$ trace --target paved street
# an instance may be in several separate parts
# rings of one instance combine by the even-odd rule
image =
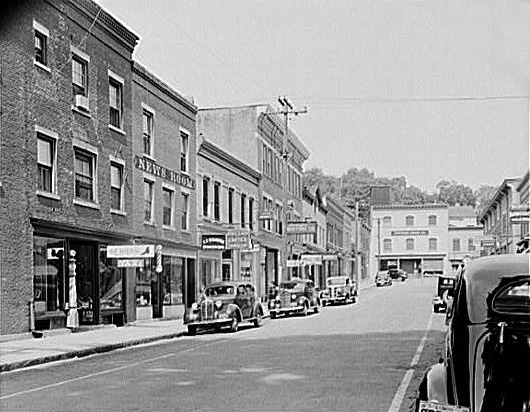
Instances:
[[[362,294],[358,304],[323,308],[320,313],[306,317],[267,319],[261,328],[243,327],[235,334],[206,332],[201,334],[94,356],[79,360],[63,362],[2,374],[0,411],[119,411],[178,411],[207,410],[228,411],[249,410],[272,411],[407,411],[425,367],[439,358],[443,339],[443,315],[432,315],[430,304],[435,286],[435,278],[419,279],[413,278],[404,283],[398,282],[390,287],[369,289]],[[419,349],[423,350],[418,362],[412,360]]]

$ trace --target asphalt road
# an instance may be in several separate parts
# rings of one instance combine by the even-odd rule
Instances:
[[[435,278],[396,282],[392,287],[366,289],[357,304],[322,308],[320,313],[302,317],[266,319],[262,327],[242,326],[236,334],[204,332],[192,337],[182,337],[169,342],[146,345],[80,359],[2,374],[0,386],[0,411],[196,411],[325,411],[398,412],[409,411],[420,379],[426,367],[437,361],[442,352],[444,324],[442,315],[432,314],[431,301],[435,288]]]

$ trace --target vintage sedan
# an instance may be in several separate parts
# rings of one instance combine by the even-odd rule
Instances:
[[[308,279],[293,278],[292,280],[286,281],[280,283],[276,297],[269,304],[269,311],[271,319],[275,318],[280,314],[288,315],[293,314],[299,314],[305,317],[311,309],[316,313],[319,311],[320,301],[312,281]]]
[[[391,286],[392,284],[392,280],[389,275],[387,271],[379,271],[375,277],[375,283],[377,287],[386,286]]]
[[[184,312],[184,322],[187,326],[189,335],[194,335],[199,328],[214,328],[219,329],[223,327],[228,327],[231,332],[237,332],[239,323],[246,322],[252,322],[257,327],[261,326],[264,312],[254,287],[252,284],[245,282],[218,282],[207,287],[201,295],[200,299]]]
[[[320,300],[322,307],[327,304],[356,302],[358,294],[356,283],[347,276],[333,276],[326,279],[326,288],[320,292]]]
[[[420,385],[416,411],[424,411],[517,412],[530,412],[530,386],[529,382],[530,360],[530,281],[528,256],[513,254],[492,256],[475,259],[465,267],[458,278],[454,296],[448,307],[449,324],[446,341],[445,359],[428,370]]]

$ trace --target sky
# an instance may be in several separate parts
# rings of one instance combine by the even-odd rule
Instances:
[[[453,180],[476,189],[483,184],[498,186],[505,178],[520,176],[529,168],[530,112],[530,0],[291,0],[99,0],[98,3],[140,37],[133,57],[184,96],[191,96],[199,108],[266,103],[278,108],[277,97],[286,96],[298,110],[307,107],[307,113],[291,118],[289,125],[311,153],[304,168],[319,167],[327,174],[339,176],[351,168],[367,168],[380,177],[405,176],[408,183],[427,191],[434,191],[439,180]]]

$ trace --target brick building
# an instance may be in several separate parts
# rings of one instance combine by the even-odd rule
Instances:
[[[450,206],[448,209],[448,243],[447,247],[448,253],[448,258],[453,272],[456,272],[466,258],[472,259],[480,256],[481,248],[481,243],[483,232],[482,226],[477,223],[477,215],[475,209],[470,206]]]
[[[93,2],[86,0],[46,0],[32,3],[22,2],[2,11],[0,25],[1,85],[0,94],[2,114],[0,127],[1,234],[1,334],[23,332],[33,327],[42,328],[65,327],[69,296],[69,279],[74,273],[69,264],[70,253],[75,250],[77,302],[80,324],[124,323],[123,300],[127,292],[121,271],[107,255],[107,246],[132,241],[132,188],[126,176],[132,176],[131,79],[131,59],[138,37]]]
[[[194,302],[198,292],[196,277],[197,238],[196,201],[196,123],[197,107],[136,61],[132,67],[133,91],[132,108],[133,162],[134,166],[131,180],[133,189],[133,227],[135,235],[134,244],[156,245],[158,256],[142,259],[140,267],[129,268],[132,292],[128,294],[129,319],[171,318],[182,317],[185,305],[189,306]]]

